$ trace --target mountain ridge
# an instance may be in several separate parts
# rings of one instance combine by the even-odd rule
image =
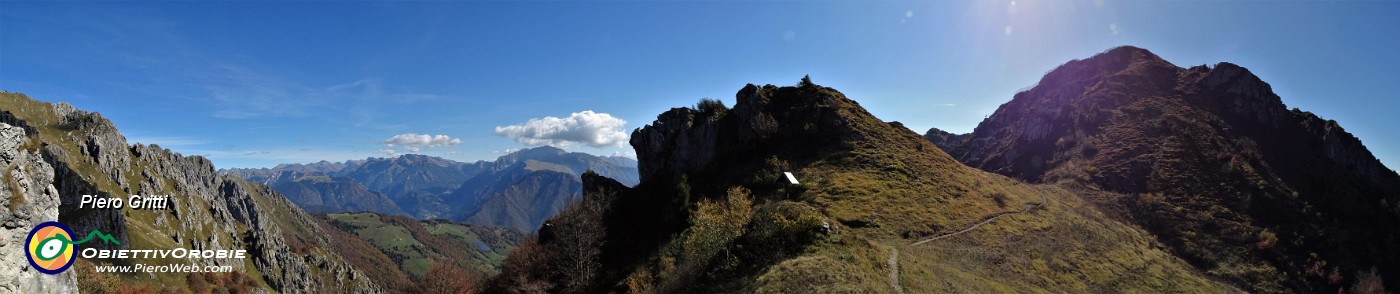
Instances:
[[[1139,47],[1118,47],[1087,59],[1071,61],[1051,71],[1040,83],[1001,106],[969,134],[951,135],[931,128],[926,138],[970,166],[1032,182],[1067,183],[1124,194],[1102,202],[1105,206],[1122,208],[1126,217],[1154,232],[1175,251],[1194,264],[1253,292],[1338,291],[1378,272],[1396,288],[1396,273],[1400,268],[1400,255],[1386,248],[1400,247],[1400,204],[1400,176],[1380,163],[1358,139],[1343,130],[1337,123],[1300,110],[1287,108],[1269,84],[1243,67],[1228,62],[1180,68]]]
[[[236,177],[218,175],[209,160],[199,157],[187,157],[154,145],[128,144],[113,124],[97,113],[78,110],[65,103],[52,104],[36,101],[22,94],[6,92],[0,93],[3,126],[20,125],[25,132],[24,153],[41,155],[42,161],[27,160],[22,156],[5,158],[5,164],[22,172],[31,183],[49,183],[44,189],[30,185],[18,195],[8,195],[7,211],[24,207],[18,201],[43,206],[42,219],[61,222],[80,232],[97,230],[111,235],[116,242],[83,244],[90,249],[166,249],[180,247],[207,250],[248,250],[247,259],[189,259],[187,264],[229,266],[235,271],[220,275],[231,280],[229,289],[266,288],[285,293],[356,291],[381,294],[385,290],[335,254],[320,248],[294,254],[289,244],[306,243],[327,246],[330,241],[321,235],[310,216],[268,187],[250,183]],[[20,282],[17,288],[7,282],[1,288],[62,292],[92,292],[196,289],[208,276],[182,273],[153,273],[141,276],[94,274],[94,266],[140,262],[132,259],[78,259],[69,271],[56,277],[75,277],[65,281],[48,281],[38,285]],[[78,209],[81,194],[120,198],[129,195],[171,195],[176,198],[168,210],[104,209]],[[33,280],[52,279],[26,268],[20,275]],[[6,236],[6,247],[18,248],[21,237]],[[7,264],[13,259],[18,255],[5,255]]]
[[[515,150],[494,160],[466,163],[425,155],[409,154],[388,158],[369,158],[338,163],[325,161],[307,164],[281,164],[274,168],[221,170],[221,173],[236,175],[272,186],[310,210],[330,213],[364,211],[408,215],[421,219],[443,218],[486,225],[511,227],[524,231],[532,231],[580,193],[579,175],[590,170],[620,179],[625,183],[636,183],[636,161],[621,157],[603,157],[546,146]],[[302,181],[313,178],[329,179],[324,181]],[[389,198],[387,204],[377,193]]]

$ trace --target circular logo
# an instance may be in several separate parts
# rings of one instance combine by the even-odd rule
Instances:
[[[39,272],[47,274],[58,274],[69,268],[75,260],[74,255],[73,234],[70,228],[63,224],[56,222],[44,222],[32,229],[26,241],[27,256],[30,263]]]

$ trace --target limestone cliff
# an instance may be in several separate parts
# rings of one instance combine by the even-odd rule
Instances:
[[[4,113],[0,113],[0,163],[5,189],[0,189],[0,238],[0,282],[0,292],[13,293],[76,293],[76,280],[71,271],[57,275],[47,275],[34,270],[26,259],[25,240],[31,228],[43,222],[58,220],[59,193],[53,184],[54,170],[43,160],[41,151],[35,148],[38,139],[22,125],[17,126],[9,123],[21,123]]]
[[[10,201],[3,215],[8,243],[13,230],[26,232],[36,222],[55,219],[70,226],[76,233],[97,230],[113,235],[121,245],[100,243],[81,245],[118,249],[247,249],[248,259],[132,260],[81,260],[64,275],[66,283],[44,285],[69,285],[55,292],[70,292],[74,274],[94,265],[137,263],[141,262],[232,266],[234,271],[252,278],[258,286],[284,293],[316,293],[337,292],[380,293],[382,289],[327,248],[330,241],[311,217],[272,189],[237,178],[218,174],[210,161],[199,156],[187,157],[153,145],[129,145],[114,125],[97,113],[80,111],[65,103],[52,104],[35,101],[16,93],[1,93],[0,107],[8,127],[1,142],[6,148],[4,160],[19,187],[6,183],[7,195],[16,190],[27,193],[23,202]],[[113,286],[185,289],[186,273],[150,273],[131,275],[98,274],[77,275],[78,284],[102,289]],[[172,201],[166,210],[105,209],[77,208],[83,194],[126,199],[129,195],[168,195]]]

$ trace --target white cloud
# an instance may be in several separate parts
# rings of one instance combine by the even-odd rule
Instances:
[[[1012,33],[1012,26],[1008,25],[1006,27],[1005,25],[1004,33],[1005,35],[1010,36]]]
[[[1111,23],[1109,26],[1110,32],[1111,30],[1111,35],[1118,35],[1119,33],[1119,29],[1116,23]]]
[[[495,134],[513,139],[520,143],[530,145],[551,145],[559,147],[566,147],[573,143],[579,143],[597,148],[616,146],[621,146],[627,141],[628,135],[620,129],[627,122],[606,113],[598,113],[589,110],[573,113],[567,118],[549,117],[529,119],[526,123],[495,127]]]
[[[422,147],[450,147],[460,145],[462,141],[456,138],[452,138],[446,135],[441,135],[417,134],[407,133],[394,136],[384,141],[385,145],[390,147],[399,146],[403,146],[415,152]]]
[[[388,156],[393,156],[398,152],[392,149],[382,149],[377,151],[376,152],[376,153]]]

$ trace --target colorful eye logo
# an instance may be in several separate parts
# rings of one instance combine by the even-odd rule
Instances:
[[[57,222],[45,222],[32,229],[26,241],[27,254],[28,260],[33,267],[41,273],[50,274],[58,274],[69,268],[75,260],[74,255],[75,250],[72,240],[73,235],[69,227]]]

